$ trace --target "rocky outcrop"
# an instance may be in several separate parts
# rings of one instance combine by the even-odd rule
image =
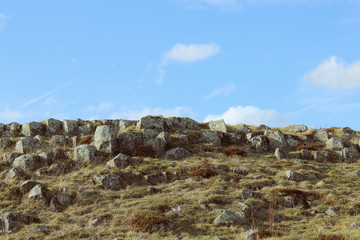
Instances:
[[[74,159],[77,163],[79,165],[87,165],[87,164],[95,162],[95,157],[96,147],[89,145],[80,145],[74,149]]]
[[[16,146],[15,148],[16,152],[22,153],[23,154],[27,153],[34,152],[39,148],[39,140],[35,138],[29,137],[22,137],[17,143],[16,141]]]
[[[96,129],[94,136],[94,144],[97,150],[105,152],[110,154],[111,153],[115,151],[117,147],[117,139],[118,127],[116,126],[109,125],[105,125],[103,126],[98,126]]]

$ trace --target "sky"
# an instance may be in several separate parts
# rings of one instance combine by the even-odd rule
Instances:
[[[57,1],[0,0],[0,119],[1,123],[40,121],[50,118],[63,119],[127,119],[136,120],[147,115],[155,115],[189,117],[200,122],[222,119],[229,124],[242,123],[256,125],[265,124],[272,127],[302,124],[312,127],[349,127],[360,130],[360,7],[360,0],[168,0],[156,1],[140,0],[126,1],[108,0],[104,1],[84,0],[71,1],[67,0]]]

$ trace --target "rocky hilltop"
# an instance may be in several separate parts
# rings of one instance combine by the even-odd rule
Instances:
[[[359,145],[360,133],[349,128],[309,129],[304,125],[294,125],[284,128],[271,128],[267,126],[227,125],[223,120],[199,123],[189,118],[148,116],[137,121],[123,120],[62,120],[50,119],[40,122],[0,124],[0,210],[0,238],[5,239],[318,239],[360,239],[360,186]]]

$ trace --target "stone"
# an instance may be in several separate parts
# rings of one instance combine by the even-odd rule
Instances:
[[[235,168],[234,167],[233,172],[240,175],[247,175],[248,174],[247,171],[243,170],[239,168]]]
[[[259,239],[257,237],[259,231],[257,230],[259,229],[251,229],[248,231],[241,234],[244,236],[245,240],[255,240]]]
[[[212,222],[216,225],[228,225],[226,226],[235,225],[241,225],[246,223],[245,213],[243,212],[239,212],[235,213],[227,210],[225,210]]]
[[[62,135],[53,135],[50,141],[50,146],[54,147],[56,146],[60,147],[64,147],[65,145],[65,137]]]
[[[138,122],[136,126],[136,129],[153,129],[163,131],[165,130],[165,122],[163,117],[157,116],[145,116],[147,117],[142,117]]]
[[[137,121],[131,120],[120,120],[119,123],[119,128],[120,130],[124,130],[132,126],[136,127],[137,123]]]
[[[38,225],[34,227],[33,226],[32,230],[38,232],[44,233],[45,235],[49,235],[50,233],[50,228],[48,226],[44,225]]]
[[[286,152],[283,150],[279,148],[276,148],[275,152],[274,154],[277,159],[280,160],[286,157]]]
[[[287,143],[285,139],[284,134],[279,130],[266,130],[264,135],[267,137],[269,144],[270,148],[273,149],[279,148],[283,149],[287,147]]]
[[[97,227],[104,224],[106,222],[110,220],[111,218],[111,216],[109,215],[105,215],[101,216],[97,218],[93,219],[88,222],[88,225],[91,227]]]
[[[316,130],[313,136],[314,141],[318,141],[327,142],[325,141],[329,140],[329,135],[326,129],[320,129]]]
[[[229,136],[230,143],[234,144],[238,144],[241,143],[243,136],[242,138],[242,134],[238,133],[229,133],[228,137]]]
[[[38,122],[31,122],[29,123],[24,123],[22,126],[22,134],[26,136],[33,137],[37,135],[44,135],[44,128],[42,124]]]
[[[353,222],[349,225],[353,228],[357,228],[356,229],[360,228],[360,223],[358,222]]]
[[[42,184],[37,184],[30,190],[28,198],[30,200],[35,201],[41,204],[46,207],[49,206],[50,202],[51,193],[46,187],[41,185]]]
[[[242,197],[243,199],[247,199],[253,197],[253,191],[249,189],[245,188],[242,190]]]
[[[299,145],[300,145],[300,142],[297,140],[290,136],[289,136],[286,142],[287,142],[288,146],[295,148]]]
[[[192,119],[188,118],[176,117],[170,117],[165,119],[165,123],[166,129],[171,130],[182,130],[186,129],[193,130],[200,130],[201,128],[200,124]]]
[[[180,147],[176,147],[176,148],[171,149],[166,152],[164,156],[164,158],[171,160],[180,160],[185,158],[191,156],[191,153],[188,151]]]
[[[59,120],[53,119],[55,118],[52,118],[45,120],[46,132],[46,134],[49,136],[56,135],[60,135],[62,130],[62,125],[63,123]]]
[[[301,149],[301,155],[303,159],[307,159],[309,160],[313,158],[312,153],[311,155],[311,150],[303,149]]]
[[[263,153],[269,150],[269,143],[267,138],[263,135],[259,135],[251,138],[250,141],[255,148],[257,153]]]
[[[208,125],[209,125],[210,130],[214,130],[222,132],[227,132],[227,129],[224,119],[220,119],[222,120],[210,121]]]
[[[218,132],[210,131],[205,131],[201,133],[201,137],[202,141],[206,142],[207,143],[211,143],[215,146],[220,146],[221,144],[221,139]]]
[[[66,136],[76,136],[78,133],[78,122],[75,120],[63,120],[62,122],[63,134]]]
[[[50,165],[49,170],[51,175],[59,175],[63,172],[63,168],[62,168],[61,164],[58,163],[54,163]]]
[[[304,176],[302,174],[295,172],[291,170],[287,170],[289,171],[285,171],[287,172],[285,173],[288,179],[291,180],[298,182],[300,182],[304,180]]]
[[[15,151],[21,153],[26,153],[35,152],[39,147],[39,140],[35,138],[29,137],[23,137],[18,141],[16,142]]]
[[[42,153],[37,154],[41,161],[44,165],[50,165],[52,160],[51,155],[50,153],[46,152],[40,152]]]
[[[292,125],[289,130],[290,132],[299,133],[304,132],[308,130],[308,127],[304,125]]]
[[[356,171],[355,174],[357,177],[360,177],[360,169]]]
[[[111,153],[115,151],[117,147],[117,138],[118,128],[117,126],[109,125],[106,125],[102,126],[98,126],[95,131],[94,138],[94,146],[95,146],[97,150],[102,151],[107,153]]]
[[[70,197],[66,195],[61,193],[58,193],[51,199],[50,204],[50,210],[54,212],[61,212],[65,210],[65,209],[71,205],[71,199]]]
[[[66,137],[65,140],[66,141],[66,145],[71,148],[75,148],[76,147],[78,143],[78,139],[80,139],[76,136],[72,136],[74,137]]]
[[[127,132],[120,134],[118,137],[118,146],[121,152],[131,155],[133,155],[135,151],[135,150],[138,146],[143,145],[143,134],[138,132]]]
[[[122,185],[121,181],[120,176],[119,176],[115,174],[109,174],[105,175],[95,175],[94,178],[95,183],[101,185],[102,188],[106,190],[110,189],[111,190],[119,190],[123,188]]]
[[[38,218],[25,215],[19,213],[11,212],[6,212],[1,216],[0,220],[0,224],[0,234],[2,229],[3,234],[4,233],[13,233],[19,231],[24,224],[39,223],[40,221]]]
[[[8,148],[12,146],[12,142],[10,138],[6,137],[4,138],[0,138],[0,149],[6,150],[6,148]]]
[[[4,132],[3,132],[1,137],[4,138],[15,138],[15,133],[11,131],[6,131]]]
[[[22,126],[22,125],[16,122],[11,122],[13,123],[8,124],[7,127],[10,131],[17,133],[21,132]]]
[[[131,165],[130,156],[126,155],[120,153],[115,157],[107,162],[106,165],[107,166],[113,168],[121,168],[121,169],[125,168],[130,165]]]
[[[260,124],[262,125],[259,125],[259,129],[261,130],[265,130],[263,131],[268,130],[272,129],[268,126],[264,124]]]
[[[32,171],[40,168],[44,166],[44,164],[41,160],[39,156],[35,154],[24,154],[26,155],[22,155],[14,159],[12,166],[15,168],[19,167],[26,171]]]
[[[338,137],[332,137],[332,138],[326,141],[326,148],[329,149],[340,150],[344,148],[342,141],[342,139]]]
[[[89,145],[80,145],[74,149],[74,159],[77,163],[79,165],[86,165],[95,161],[95,157],[96,147]]]
[[[359,153],[357,149],[355,147],[351,146],[352,147],[344,148],[342,151],[342,155],[345,160],[345,162],[349,163],[353,162],[357,159],[359,158]]]
[[[79,136],[84,136],[93,135],[95,130],[94,126],[91,124],[89,123],[82,126],[79,126],[78,128],[78,132]]]
[[[6,153],[3,157],[3,161],[9,164],[12,164],[15,158],[19,157],[21,154],[16,152],[12,152],[10,153]]]
[[[341,208],[336,206],[334,207],[330,207],[325,211],[325,215],[326,214],[329,216],[334,217],[338,215],[340,209]]]
[[[7,181],[14,180],[22,179],[26,178],[27,175],[25,174],[24,170],[18,167],[16,167],[8,170],[6,170],[3,172],[1,173],[4,173],[5,180],[9,180]]]
[[[160,132],[155,138],[149,139],[145,139],[144,144],[144,145],[149,146],[151,146],[157,156],[161,156],[164,155],[166,145],[170,140],[171,139],[169,134],[165,132]]]
[[[27,180],[23,182],[22,183],[20,186],[20,192],[23,194],[27,193],[34,187],[39,184],[37,181],[31,180]]]
[[[329,153],[326,151],[315,151],[314,156],[314,160],[321,161],[327,161],[329,158]]]

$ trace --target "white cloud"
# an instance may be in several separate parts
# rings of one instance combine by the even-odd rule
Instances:
[[[153,108],[145,108],[141,110],[131,110],[125,111],[118,113],[113,113],[111,116],[112,119],[126,119],[137,120],[141,118],[142,117],[150,115],[161,115],[165,117],[176,116],[176,117],[183,116],[191,115],[193,114],[191,110],[191,109],[184,107],[180,106],[173,109]]]
[[[163,59],[160,64],[160,66],[162,66],[168,64],[177,62],[184,63],[190,63],[207,59],[208,58],[216,55],[220,50],[220,46],[215,43],[203,44],[191,44],[187,45],[178,43],[173,46],[171,50],[165,53]]]
[[[7,106],[4,111],[0,112],[0,119],[2,119],[6,121],[6,122],[17,121],[25,117],[25,114],[22,113],[18,111],[10,110]]]
[[[214,7],[225,8],[227,9],[233,7],[237,7],[238,5],[238,1],[236,0],[199,0],[200,3],[206,4]]]
[[[101,112],[108,111],[112,109],[114,105],[112,103],[106,102],[102,102],[97,106],[90,106],[86,108],[87,111],[92,112]]]
[[[312,85],[326,87],[332,89],[349,89],[354,88],[360,86],[360,60],[349,64],[343,61],[339,60],[334,56],[331,57],[322,62],[314,69],[305,74],[303,78],[306,82]]]
[[[220,88],[217,88],[210,92],[204,99],[205,100],[207,100],[216,96],[221,95],[229,95],[236,87],[234,83],[230,83],[230,84]]]
[[[239,106],[235,107],[230,107],[227,111],[222,114],[218,115],[207,115],[204,121],[207,122],[212,120],[216,120],[223,119],[228,124],[234,125],[242,123],[251,125],[270,124],[268,125],[274,124],[278,124],[281,118],[280,114],[275,110],[263,110],[259,108],[252,106]]]
[[[4,27],[6,23],[6,22],[12,17],[1,13],[0,14],[0,30]]]

